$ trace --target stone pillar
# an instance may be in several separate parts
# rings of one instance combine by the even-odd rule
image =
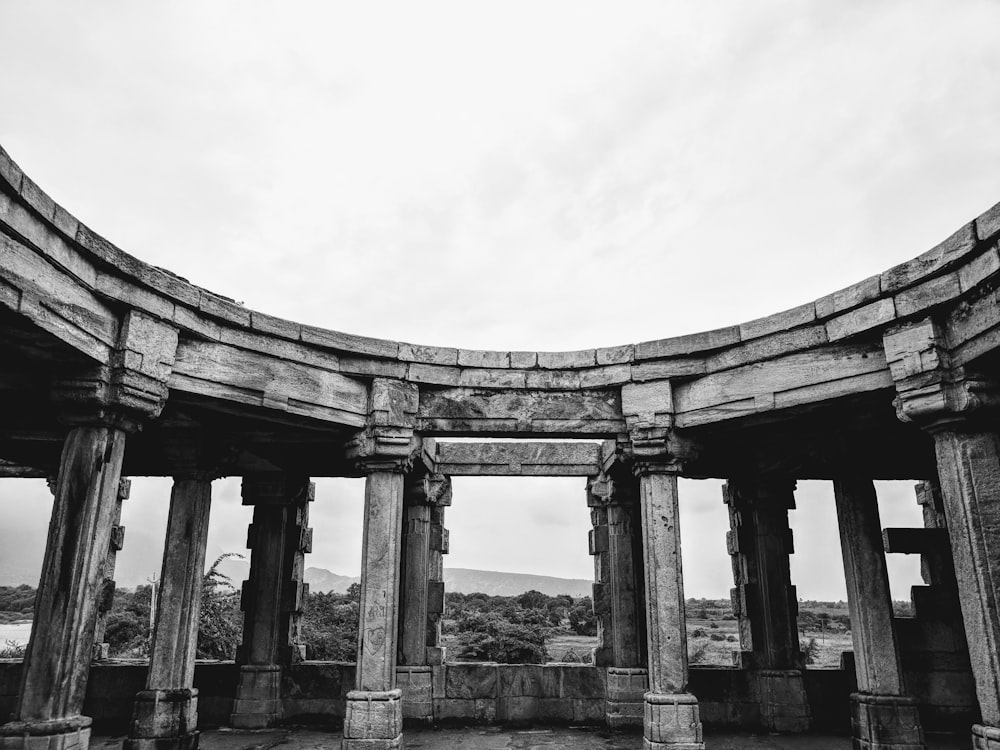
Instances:
[[[358,644],[355,690],[348,692],[342,744],[343,750],[386,750],[402,746],[402,691],[396,687],[396,669],[400,575],[400,550],[403,510],[404,476],[411,469],[413,456],[419,450],[419,440],[414,434],[419,392],[415,384],[375,377],[371,384],[367,425],[355,437],[348,447],[348,457],[356,461],[366,480]]]
[[[448,554],[450,545],[449,532],[445,525],[445,507],[450,504],[451,483],[448,478],[449,503],[439,503],[430,507],[430,553],[429,576],[427,595],[428,602],[427,663],[433,667],[442,667],[446,660],[446,649],[442,646],[441,621],[445,608],[445,590],[443,556]]]
[[[640,526],[637,485],[634,478],[612,479],[605,474],[588,480],[587,495],[593,527],[589,535],[590,554],[594,556],[595,580],[593,587],[593,604],[598,623],[598,645],[594,652],[594,665],[607,667],[607,687],[606,722],[613,728],[642,724],[644,709],[644,695],[648,690],[648,675],[644,665],[646,658],[645,648],[643,583],[634,556],[637,544],[640,560],[642,548],[638,533]]]
[[[131,484],[130,479],[124,478],[119,482],[118,499],[114,515],[111,540],[108,551],[104,569],[104,577],[99,597],[97,623],[95,629],[93,657],[94,661],[101,661],[109,659],[109,644],[104,641],[107,615],[113,605],[113,600],[116,587],[114,576],[116,564],[116,554],[123,548],[125,529],[120,523],[122,502],[129,497]]]
[[[644,749],[669,748],[688,750],[704,750],[697,698],[687,692],[688,672],[685,606],[680,548],[680,536],[676,469],[669,465],[638,462],[635,469],[639,477],[646,597],[649,691],[645,696]]]
[[[407,477],[404,486],[404,502],[401,547],[399,639],[398,660],[400,665],[413,666],[430,664],[428,648],[439,648],[438,625],[443,608],[443,567],[441,558],[444,551],[446,534],[443,525],[443,508],[451,503],[451,479],[438,474]]]
[[[368,464],[367,468],[359,630],[355,690],[348,692],[343,745],[344,750],[381,750],[402,747],[402,708],[401,691],[396,688],[396,648],[401,524],[403,507],[403,473],[392,465]]]
[[[29,643],[23,660],[21,689],[12,721],[0,727],[0,748],[7,750],[86,750],[89,742],[91,718],[80,715],[89,672],[105,564],[112,537],[126,434],[116,427],[73,427],[64,443]]]
[[[421,473],[415,476],[409,474],[404,481],[404,502],[401,547],[400,602],[397,681],[402,691],[403,718],[433,721],[433,667],[444,663],[444,650],[440,645],[440,619],[443,612],[444,589],[442,555],[447,549],[447,533],[443,526],[444,507],[451,504],[451,480],[443,475]]]
[[[876,750],[917,750],[926,746],[915,700],[906,695],[898,646],[893,623],[893,612],[875,490],[871,480],[841,477],[834,481],[834,486],[851,624],[858,692],[852,695],[852,731],[855,747]]]
[[[129,737],[124,744],[125,750],[194,750],[198,745],[197,716],[197,691],[193,685],[211,497],[211,479],[207,477],[175,478],[171,497],[149,667],[145,689],[137,694]]]
[[[934,436],[940,482],[970,657],[983,724],[973,726],[973,743],[976,748],[1000,749],[1000,605],[1000,468],[1000,437],[993,431],[961,431],[950,429],[936,432]]]
[[[739,619],[741,644],[740,665],[756,673],[762,725],[773,731],[800,732],[808,731],[810,714],[801,671],[804,665],[798,638],[796,588],[791,584],[789,558],[793,551],[792,533],[788,523],[788,510],[795,507],[794,494],[795,482],[787,479],[741,479],[730,480],[724,487],[724,499],[729,508],[730,530],[727,535],[728,551],[732,558],[735,586],[731,593],[734,613]]]
[[[124,316],[108,362],[73,373],[53,384],[52,395],[61,418],[71,426],[62,448],[51,517],[29,641],[23,661],[21,687],[11,720],[0,728],[0,750],[87,750],[92,720],[81,713],[93,650],[95,629],[118,502],[126,435],[139,429],[143,420],[158,417],[168,394],[167,384],[177,345],[177,330],[131,310]]]
[[[250,578],[243,584],[241,604],[244,614],[243,641],[237,651],[237,661],[242,667],[230,723],[236,728],[261,728],[274,725],[282,716],[280,686],[282,669],[300,656],[299,619],[306,590],[303,580],[304,554],[311,550],[311,531],[308,527],[308,503],[314,499],[314,485],[307,478],[270,474],[244,478],[242,488],[243,504],[254,506],[253,520],[249,528],[247,545],[251,552]]]
[[[1000,401],[1000,390],[997,383],[979,373],[954,364],[943,327],[929,317],[888,331],[882,338],[886,359],[896,386],[896,412],[901,421],[916,423],[933,437],[938,474],[967,641],[982,721],[971,728],[974,748],[1000,750],[1000,544],[1000,438],[997,434],[996,416]]]

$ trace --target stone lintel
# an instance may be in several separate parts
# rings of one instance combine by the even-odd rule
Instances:
[[[453,476],[593,476],[600,472],[601,448],[600,444],[585,442],[563,443],[557,442],[498,443],[492,442],[470,443],[444,442],[436,441],[434,464],[437,471]]]

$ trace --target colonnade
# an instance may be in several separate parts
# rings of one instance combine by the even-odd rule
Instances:
[[[595,558],[594,603],[600,629],[593,662],[607,671],[607,723],[615,728],[643,722],[645,747],[703,748],[698,699],[689,692],[677,483],[684,461],[630,456],[615,448],[616,458],[586,482],[593,523],[589,546]],[[425,716],[433,695],[432,668],[445,662],[438,623],[443,609],[442,555],[449,549],[443,511],[451,501],[451,479],[407,459],[362,462],[366,478],[361,601],[355,689],[347,695],[344,750],[400,746],[407,701],[416,707],[411,716]],[[121,536],[118,514],[129,484],[120,477],[126,429],[109,424],[73,427],[66,437],[31,640],[26,657],[16,719],[3,727],[3,747],[86,748],[89,720],[81,714],[87,671],[100,635],[100,614]],[[740,627],[739,667],[755,673],[761,725],[776,731],[807,731],[810,717],[796,626],[797,599],[787,559],[793,548],[787,513],[795,505],[792,479],[760,476],[733,478],[723,488],[731,522],[727,542],[734,573],[733,605]],[[994,747],[1000,722],[1000,687],[990,645],[1000,634],[992,605],[993,521],[1000,516],[1000,440],[979,423],[950,420],[946,430],[934,430],[942,486],[927,481],[918,489],[928,529],[949,531],[952,555],[924,555],[927,581],[954,587],[960,600],[983,722],[972,729],[977,747]],[[248,535],[252,569],[243,587],[244,631],[237,658],[242,666],[231,721],[234,727],[266,727],[281,720],[281,669],[305,657],[297,625],[305,590],[303,557],[312,547],[307,512],[315,490],[308,478],[273,474],[244,477],[242,502],[254,508]],[[853,733],[861,748],[916,748],[925,746],[917,702],[907,690],[889,593],[882,529],[872,480],[847,474],[833,481],[851,617],[858,692],[852,697]],[[137,694],[128,748],[192,748],[197,746],[197,693],[193,681],[199,603],[211,498],[211,474],[193,469],[173,483],[146,689]]]

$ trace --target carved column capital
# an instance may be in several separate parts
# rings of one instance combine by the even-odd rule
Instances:
[[[931,431],[956,428],[968,422],[974,422],[1000,405],[1000,388],[996,382],[960,366],[953,365],[944,331],[931,317],[889,331],[882,337],[887,362],[896,387],[895,408],[900,421],[915,423]]]
[[[621,477],[616,479],[605,473],[587,479],[587,496],[588,506],[593,508],[614,506],[627,507],[635,506],[637,500],[637,492],[635,480],[623,481]]]
[[[383,378],[375,378],[371,385],[369,400],[369,412],[366,426],[358,432],[348,445],[348,457],[354,460],[362,473],[367,474],[376,471],[408,472],[420,447],[419,439],[414,432],[418,405],[419,391],[415,384]]]
[[[450,506],[452,499],[452,485],[451,478],[441,473],[427,473],[421,476],[412,477],[406,482],[404,498],[409,505],[423,505],[441,507]]]
[[[131,310],[122,319],[116,345],[107,364],[101,364],[57,380],[52,384],[52,398],[60,410],[60,419],[71,425],[106,425],[130,431],[138,431],[145,420],[159,417],[168,396],[168,380],[173,368],[178,342],[178,330],[139,311]]]
[[[646,438],[638,440],[633,436],[628,450],[633,472],[637,476],[666,473],[673,474],[681,474],[686,464],[697,457],[698,453],[696,444],[688,438],[681,436],[675,431],[670,430],[655,439]]]

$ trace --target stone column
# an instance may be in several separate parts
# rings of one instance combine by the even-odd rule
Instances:
[[[1000,437],[993,431],[961,431],[950,429],[936,432],[934,436],[940,482],[970,657],[983,724],[972,726],[974,747],[1000,749],[1000,607],[1000,470]]]
[[[314,499],[314,485],[306,477],[292,477],[280,474],[245,477],[242,486],[243,504],[254,506],[253,521],[249,527],[247,545],[251,552],[250,578],[243,584],[241,603],[244,614],[243,641],[237,651],[237,662],[242,666],[231,720],[232,726],[240,728],[259,728],[271,726],[282,717],[280,688],[282,667],[287,666],[300,655],[299,622],[306,587],[303,581],[304,554],[311,550],[311,531],[308,527],[308,503]]]
[[[856,747],[875,750],[917,750],[926,746],[915,700],[906,695],[898,646],[893,623],[893,612],[875,490],[871,480],[841,477],[834,484],[851,624],[858,692],[852,695],[852,732]]]
[[[21,687],[11,721],[0,727],[0,750],[87,750],[92,720],[81,713],[93,650],[95,629],[118,502],[126,435],[139,429],[143,420],[158,417],[168,395],[167,383],[177,345],[177,330],[131,310],[124,317],[108,362],[73,373],[53,384],[52,395],[61,418],[71,426],[62,448],[51,517],[29,641],[23,661]]]
[[[194,750],[198,745],[197,716],[197,691],[193,685],[211,497],[211,479],[204,476],[175,478],[171,496],[150,660],[145,689],[137,694],[129,737],[124,744],[125,750]]]
[[[896,408],[899,419],[922,426],[933,438],[938,473],[964,624],[982,721],[971,728],[974,748],[1000,750],[1000,545],[1000,438],[997,434],[996,416],[1000,401],[998,383],[953,362],[944,330],[936,321],[930,318],[903,325],[884,334],[883,341],[886,358],[897,390]]]
[[[443,526],[443,508],[451,503],[451,480],[439,474],[407,477],[404,486],[404,501],[401,550],[399,640],[398,657],[400,665],[414,666],[430,664],[428,649],[439,646],[438,626],[443,602],[436,601],[443,594],[442,559],[445,536]]]
[[[122,429],[104,426],[73,427],[64,443],[29,643],[23,660],[21,689],[12,721],[0,727],[0,748],[11,750],[86,750],[89,742],[91,719],[80,715],[89,672],[105,562],[111,541],[126,435]]]
[[[448,502],[435,504],[430,508],[430,556],[428,590],[427,663],[434,667],[443,666],[446,660],[446,649],[442,646],[441,621],[444,612],[445,594],[443,555],[448,554],[450,543],[449,532],[445,525],[445,507],[450,504],[451,482],[448,478]]]
[[[344,750],[381,750],[402,747],[402,710],[401,691],[396,688],[396,648],[401,526],[403,507],[403,467],[386,463],[365,464],[366,480],[359,629],[355,690],[348,692],[343,745]]]
[[[433,721],[433,667],[444,663],[444,651],[440,646],[440,618],[443,611],[443,572],[442,555],[446,548],[446,531],[443,527],[443,508],[451,503],[451,480],[443,475],[419,473],[407,476],[404,482],[404,501],[401,549],[399,637],[397,683],[402,691],[403,718]]]
[[[404,475],[411,469],[414,454],[419,451],[419,438],[413,434],[420,392],[415,384],[375,377],[371,385],[367,426],[357,433],[348,448],[348,457],[355,460],[366,481],[358,645],[355,690],[348,692],[342,744],[343,750],[385,750],[402,746],[402,691],[396,687],[396,669],[400,575],[400,548],[403,512]]]
[[[697,698],[687,692],[688,674],[687,647],[677,488],[677,469],[671,465],[641,461],[636,464],[640,490],[646,599],[649,692],[645,694],[644,749],[667,748],[689,750],[704,750]]]
[[[123,548],[125,529],[120,523],[122,505],[123,501],[129,497],[131,484],[130,479],[122,478],[119,483],[118,498],[114,515],[111,540],[108,551],[104,569],[104,576],[98,606],[98,617],[95,629],[93,659],[97,661],[107,660],[109,656],[109,644],[104,641],[107,615],[113,605],[113,600],[116,587],[114,577],[117,553]]]
[[[607,667],[607,687],[606,722],[613,728],[642,724],[644,709],[644,696],[648,689],[645,648],[643,583],[634,555],[637,541],[640,560],[642,548],[638,533],[640,526],[637,482],[632,476],[612,480],[607,474],[589,479],[587,486],[587,496],[593,527],[589,535],[590,554],[594,556],[595,580],[593,587],[593,604],[598,623],[598,645],[594,652],[594,665]]]
[[[730,480],[724,487],[724,499],[729,508],[730,530],[727,535],[728,550],[731,555],[736,586],[732,591],[733,610],[739,620],[741,645],[740,663],[743,668],[753,670],[756,674],[762,724],[772,731],[799,732],[808,731],[810,714],[801,671],[804,665],[798,638],[796,588],[791,584],[789,558],[793,551],[792,533],[788,521],[788,510],[795,507],[794,492],[795,482],[787,479],[742,478]]]

